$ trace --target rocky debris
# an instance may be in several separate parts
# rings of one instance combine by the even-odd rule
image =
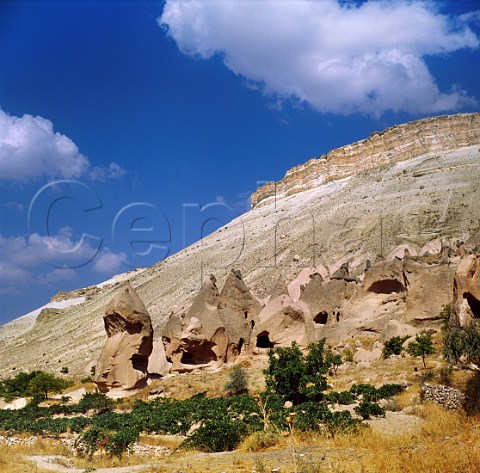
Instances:
[[[274,195],[277,202],[284,197],[317,187],[328,182],[345,178],[357,174],[359,169],[371,170],[387,164],[391,165],[430,153],[439,153],[451,150],[457,149],[460,143],[466,146],[480,143],[480,113],[472,113],[428,118],[392,127],[380,133],[374,133],[368,138],[349,145],[338,148],[319,158],[310,159],[307,163],[296,166],[288,171],[283,179],[278,182],[270,182],[259,188],[251,195],[251,207],[256,207],[261,201],[264,205]],[[424,174],[418,173],[414,177],[420,177]]]
[[[404,324],[396,320],[390,320],[385,326],[381,334],[380,341],[384,343],[394,337],[398,337],[402,338],[406,336],[410,337],[414,337],[418,331],[415,328],[407,324]]]
[[[161,457],[172,454],[172,450],[168,447],[164,446],[159,446],[137,443],[136,441],[131,448],[127,451],[127,455],[148,456]]]
[[[216,285],[216,278],[212,275],[204,284],[185,317],[172,315],[162,333],[166,357],[172,364],[172,371],[189,371],[212,363],[219,366],[225,362],[233,362],[239,354],[251,352],[255,329],[262,306],[243,281],[240,271],[232,270],[229,275],[220,294]]]
[[[452,313],[449,322],[450,326],[457,327],[464,327],[470,323],[474,319],[480,318],[480,261],[476,255],[470,254],[462,259],[458,266],[454,277],[453,292],[453,300]]]
[[[465,397],[462,392],[456,389],[442,385],[432,385],[425,383],[421,386],[420,392],[420,396],[423,401],[432,401],[447,409],[456,410],[462,408],[465,402]]]
[[[131,390],[145,387],[148,374],[148,362],[153,346],[153,330],[150,316],[144,304],[128,281],[115,295],[105,309],[104,326],[108,337],[96,366],[96,376],[94,381],[101,392],[107,392],[112,389]]]
[[[360,365],[362,367],[368,367],[371,363],[380,359],[382,355],[382,350],[380,347],[376,347],[371,350],[367,350],[358,346],[354,355],[353,360],[356,365]]]
[[[0,445],[13,446],[19,445],[26,446],[31,446],[35,444],[39,439],[38,437],[32,436],[24,438],[14,437],[10,436],[6,436],[0,435]]]

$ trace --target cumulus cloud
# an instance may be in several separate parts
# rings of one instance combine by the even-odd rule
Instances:
[[[158,22],[176,42],[181,52],[193,57],[207,59],[217,54],[222,55],[225,66],[274,99],[282,98],[308,103],[320,112],[347,114],[357,112],[379,115],[389,110],[413,113],[432,113],[457,109],[475,101],[456,85],[446,92],[440,91],[424,59],[427,56],[448,54],[463,48],[479,48],[479,39],[467,23],[477,18],[476,14],[453,17],[437,12],[434,2],[401,0],[371,0],[358,5],[354,2],[339,2],[335,0],[303,0],[289,1],[267,0],[209,0],[167,0],[163,13]]]
[[[97,273],[104,274],[113,274],[118,273],[127,262],[127,255],[123,252],[117,253],[113,253],[109,248],[105,248],[105,250],[96,257],[94,261],[93,268]]]
[[[96,178],[102,177],[102,179],[122,177],[125,173],[124,169],[116,163],[111,163],[108,168],[93,167],[86,156],[81,153],[76,145],[70,138],[54,130],[52,122],[44,117],[26,114],[21,117],[11,116],[0,108],[0,180],[26,181],[42,177],[77,178],[86,175]]]

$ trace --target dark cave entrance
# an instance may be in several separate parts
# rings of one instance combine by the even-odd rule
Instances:
[[[406,290],[404,287],[398,280],[392,279],[384,279],[386,280],[374,281],[368,289],[368,291],[373,292],[377,294],[383,294],[400,293]]]
[[[186,364],[193,365],[197,365],[206,364],[217,359],[217,357],[211,348],[215,345],[209,342],[208,343],[191,345],[188,350],[184,352],[181,359],[181,363]]]
[[[147,372],[148,362],[148,357],[142,356],[144,355],[134,354],[131,359],[133,369],[139,371],[146,373]]]
[[[479,319],[480,317],[480,301],[471,294],[471,293],[468,292],[463,294],[463,297],[468,300],[467,301],[469,305],[475,319]]]
[[[327,323],[328,317],[328,312],[324,311],[321,311],[315,315],[314,319],[314,323],[323,325]]]
[[[257,339],[256,346],[259,348],[273,348],[274,344],[270,341],[268,332],[264,331],[257,335]]]

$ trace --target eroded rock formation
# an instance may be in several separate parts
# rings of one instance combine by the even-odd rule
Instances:
[[[220,294],[216,285],[216,279],[213,275],[204,283],[198,295],[185,317],[171,316],[163,331],[162,337],[165,345],[166,358],[172,362],[172,371],[186,371],[210,364],[219,366],[225,362],[234,361],[239,354],[251,351],[251,343],[255,327],[258,322],[258,315],[263,307],[245,284],[239,271],[232,270],[229,275]]]
[[[480,260],[476,255],[470,254],[462,259],[458,266],[455,274],[453,290],[453,301],[452,314],[450,320],[450,325],[456,327],[464,327],[469,324],[472,320],[480,318]]]
[[[145,386],[148,375],[147,369],[149,357],[153,347],[153,330],[150,316],[144,304],[129,282],[128,283],[119,290],[105,309],[104,322],[105,330],[108,337],[97,364],[95,382],[100,392],[107,392],[111,390],[131,390],[140,388]]]

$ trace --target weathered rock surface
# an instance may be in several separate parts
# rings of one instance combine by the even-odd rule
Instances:
[[[313,321],[310,314],[306,308],[287,295],[280,295],[269,302],[259,314],[259,323],[255,343],[256,349],[290,346],[294,341],[298,344],[300,348],[305,348],[316,339]]]
[[[453,308],[450,320],[450,325],[457,327],[464,327],[469,324],[472,320],[480,318],[480,261],[476,255],[472,254],[462,259],[457,268],[454,279],[453,298]]]
[[[407,337],[414,337],[418,331],[415,328],[407,324],[403,324],[396,320],[390,320],[385,326],[382,332],[380,340],[384,343],[394,337],[398,337],[402,338]]]
[[[104,326],[108,337],[97,364],[95,382],[100,392],[107,392],[112,389],[129,390],[141,388],[146,385],[148,360],[153,348],[153,330],[150,316],[144,304],[129,282],[116,294],[105,309]]]

